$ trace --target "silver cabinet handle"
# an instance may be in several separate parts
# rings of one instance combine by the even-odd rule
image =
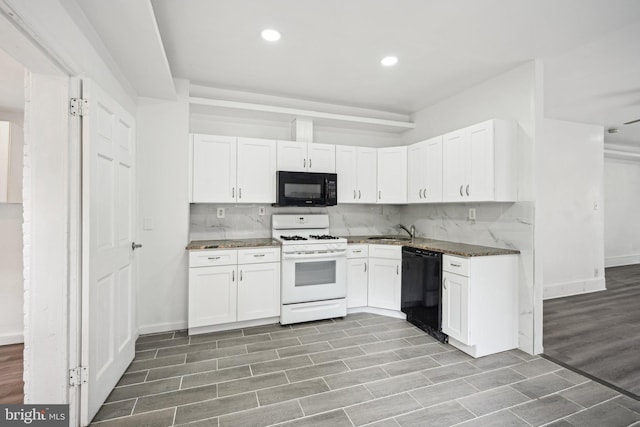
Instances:
[[[447,279],[444,279],[443,284],[443,289],[445,289],[446,291],[447,287]]]
[[[132,242],[131,246],[132,250],[133,250],[137,249],[142,248],[143,245],[142,244],[138,244],[134,242]]]
[[[461,185],[459,190],[460,196],[463,196],[463,185]]]
[[[263,257],[266,255],[264,254],[255,254],[252,256],[257,257]]]
[[[306,159],[307,158],[303,159],[303,167],[306,168]]]
[[[212,257],[208,257],[209,260],[217,260],[221,258],[220,256],[216,256]]]
[[[426,200],[427,196],[427,188],[424,188],[423,191],[423,198],[425,198]]]
[[[419,198],[422,199],[422,189],[420,189],[419,192]]]
[[[232,282],[236,281],[235,280],[235,270],[232,270]]]
[[[232,187],[232,198],[235,198],[235,187]]]
[[[243,277],[242,270],[240,270],[240,274],[239,279],[241,282],[243,279]]]
[[[467,196],[471,195],[469,193],[469,184],[467,184],[466,189],[466,194]]]
[[[358,190],[358,199],[361,199],[361,192],[362,191]]]
[[[399,275],[399,265],[397,265],[396,268],[396,274]]]
[[[356,199],[356,191],[354,188],[353,193],[353,198]]]
[[[366,274],[367,270],[367,264],[365,261],[364,266],[364,271]]]
[[[310,157],[309,162],[309,168],[313,167],[312,166],[312,160]]]
[[[459,264],[451,262],[450,265],[454,267],[461,267],[461,264]]]
[[[381,190],[379,190],[379,201],[381,198]]]
[[[241,188],[238,188],[238,198],[241,199],[242,197],[242,195]]]
[[[360,253],[363,251],[361,250],[354,250],[351,252],[356,253]]]

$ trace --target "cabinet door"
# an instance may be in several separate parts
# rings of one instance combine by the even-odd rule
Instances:
[[[368,282],[368,258],[347,259],[347,308],[367,306],[368,302],[367,294]]]
[[[443,272],[442,303],[442,329],[444,333],[461,342],[468,345],[472,345],[469,332],[469,278],[467,277],[447,272]]]
[[[358,203],[376,203],[377,178],[377,151],[375,148],[361,147],[357,147],[357,189]]]
[[[378,203],[398,203],[402,204],[407,202],[407,146],[401,147],[391,147],[378,149],[378,169]]]
[[[263,139],[245,138],[238,138],[237,147],[237,162],[238,166],[237,177],[237,201],[243,203],[275,203],[276,195],[276,141]]]
[[[494,200],[494,132],[493,121],[487,121],[467,128],[467,184],[465,184],[465,195],[469,201],[485,201]]]
[[[427,141],[424,141],[408,146],[408,185],[407,183],[408,199],[408,203],[420,203],[425,202],[424,195],[424,191],[426,186],[428,165],[426,164],[427,154]]]
[[[423,167],[425,171],[425,187],[422,194],[425,201],[430,202],[441,202],[443,199],[443,153],[443,138],[440,136],[426,141],[425,146],[425,163]]]
[[[302,172],[307,171],[307,143],[291,141],[279,141],[277,143],[277,170],[282,171],[295,171]]]
[[[465,150],[466,144],[466,130],[461,130],[446,134],[443,138],[443,172],[442,176],[443,181],[442,185],[443,189],[443,201],[459,201],[463,200],[466,181],[465,173],[466,169],[465,163],[466,159],[466,154]]]
[[[336,168],[335,145],[329,144],[307,143],[307,169],[309,172],[336,173]]]
[[[192,165],[192,202],[206,202],[231,203],[236,201],[236,137],[193,134]]]
[[[204,267],[189,268],[189,291],[188,324],[189,328],[227,323],[236,321],[236,300],[237,296],[236,287],[237,272],[235,264],[230,266]]]
[[[368,290],[368,306],[399,311],[401,307],[401,280],[400,271],[401,261],[393,260],[370,258],[369,263]]]
[[[357,191],[357,148],[353,146],[336,146],[336,172],[338,176],[338,192],[337,197],[338,203],[356,203],[358,194]]]
[[[239,273],[238,282],[237,320],[242,321],[272,317],[280,315],[280,263],[265,263],[261,264],[246,264],[238,266]]]

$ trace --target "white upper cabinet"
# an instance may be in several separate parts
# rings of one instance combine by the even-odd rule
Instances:
[[[442,136],[437,137],[408,146],[408,202],[413,203],[436,202],[442,201]]]
[[[338,175],[338,203],[376,203],[377,171],[377,153],[375,148],[348,146],[336,146],[336,172]]]
[[[515,158],[517,139],[517,127],[515,122],[504,120],[491,120],[443,135],[443,201],[517,201],[517,171],[515,165]]]
[[[272,140],[251,138],[241,138],[222,136],[196,134],[192,136],[192,194],[191,201],[195,203],[207,202],[212,203],[275,203],[276,159],[276,141]]]
[[[336,169],[335,162],[335,145],[299,142],[291,141],[279,141],[277,143],[277,170],[286,171],[335,173]]]
[[[231,203],[236,201],[236,137],[194,134],[192,138],[192,202],[210,202]]]
[[[377,203],[392,203],[402,204],[407,203],[407,146],[395,147],[381,148],[377,150],[377,197]]]
[[[237,145],[237,202],[248,203],[271,203],[275,202],[276,194],[276,142],[272,140],[249,138],[238,138]]]

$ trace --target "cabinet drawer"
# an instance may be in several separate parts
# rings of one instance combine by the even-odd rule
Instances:
[[[353,245],[348,245],[347,254],[347,258],[364,258],[368,257],[368,245],[366,244],[351,244]]]
[[[469,276],[469,268],[470,260],[467,258],[459,257],[448,255],[443,255],[443,271],[446,271],[464,276]]]
[[[280,262],[280,247],[267,247],[264,248],[238,249],[238,264],[266,263],[271,262]]]
[[[392,259],[397,260],[401,260],[402,256],[402,246],[398,245],[382,245],[371,244],[369,247],[369,257],[376,258]]]
[[[202,267],[211,266],[230,265],[237,264],[237,250],[233,249],[228,250],[194,251],[189,252],[189,267]]]

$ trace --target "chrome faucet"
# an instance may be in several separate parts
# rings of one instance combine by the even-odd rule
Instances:
[[[413,225],[410,226],[410,229],[401,224],[398,224],[398,227],[402,229],[407,232],[412,239],[415,238],[415,226]]]

